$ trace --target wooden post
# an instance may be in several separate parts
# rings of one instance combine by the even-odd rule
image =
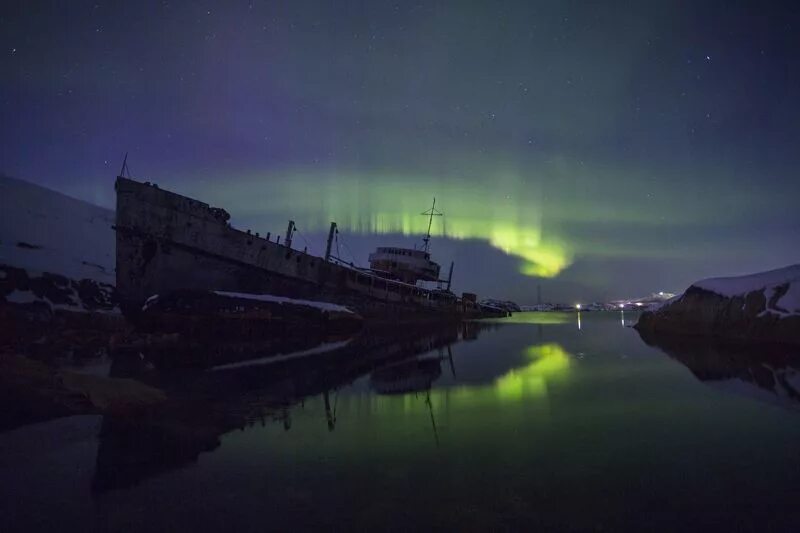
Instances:
[[[329,233],[326,246],[325,257],[325,262],[329,261],[333,239],[336,231],[337,225],[335,222],[331,222]]]
[[[286,235],[285,239],[284,239],[286,247],[291,248],[292,240],[292,236],[294,229],[295,223],[293,220],[289,220],[287,228]]]
[[[450,291],[452,278],[454,263],[452,260],[451,262],[447,284],[447,290]]]

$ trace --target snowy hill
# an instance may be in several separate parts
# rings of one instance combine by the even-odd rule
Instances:
[[[765,312],[780,316],[795,315],[800,315],[800,264],[770,271],[744,276],[705,279],[697,282],[691,286],[701,289],[729,298],[738,297],[744,297],[750,293],[758,291],[763,292],[767,301]]]
[[[0,263],[25,269],[31,273],[40,272],[51,272],[77,280],[86,278],[109,284],[115,283],[115,235],[112,228],[115,218],[114,212],[39,186],[20,180],[0,175]]]

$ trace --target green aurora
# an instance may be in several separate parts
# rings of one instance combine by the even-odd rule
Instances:
[[[658,178],[646,179],[644,170],[596,163],[592,165],[560,157],[519,164],[496,165],[485,159],[451,156],[449,170],[436,176],[423,171],[404,173],[383,169],[372,171],[321,170],[314,168],[290,167],[266,175],[258,171],[234,172],[229,186],[220,187],[214,179],[184,181],[191,194],[220,206],[237,206],[233,216],[263,227],[282,227],[292,218],[306,232],[325,233],[333,220],[345,234],[423,236],[427,230],[429,220],[420,214],[429,207],[434,196],[445,217],[435,219],[431,231],[435,237],[481,241],[519,260],[518,271],[527,276],[555,279],[578,260],[631,259],[675,260],[697,255],[702,249],[723,256],[731,253],[730,240],[708,241],[698,237],[697,227],[711,231],[723,224],[736,224],[742,211],[765,212],[777,205],[755,205],[751,195],[738,189],[726,189],[720,185],[730,176],[722,169],[708,169],[703,186],[709,194],[683,197],[661,183],[690,182],[696,178],[669,168],[661,169]],[[777,201],[781,209],[788,209],[788,197]]]

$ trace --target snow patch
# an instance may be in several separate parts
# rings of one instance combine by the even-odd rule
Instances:
[[[160,296],[157,294],[150,296],[145,302],[142,308],[142,311],[146,311],[146,310],[157,302],[159,298],[159,297]]]
[[[788,291],[777,301],[777,305],[791,313],[797,314],[800,313],[800,282],[795,282],[790,285]]]
[[[762,291],[767,301],[767,308],[757,316],[761,317],[771,314],[783,317],[800,315],[800,265],[794,265],[783,268],[750,275],[735,277],[713,278],[697,281],[693,286],[728,298],[742,297],[752,292]],[[788,284],[787,291],[772,304],[769,302],[774,298],[777,290]]]
[[[39,300],[31,291],[22,291],[16,289],[5,297],[7,302],[19,304],[26,304],[35,302]]]
[[[693,286],[727,297],[743,296],[748,293],[783,284],[800,282],[800,264],[761,273],[735,277],[725,277],[704,279],[693,284]]]
[[[212,291],[218,295],[228,297],[254,300],[259,301],[283,304],[299,305],[311,307],[330,312],[353,313],[349,308],[340,305],[324,302],[290,298],[277,296],[266,294],[255,294],[231,292],[219,291]]]
[[[788,371],[784,374],[786,383],[792,388],[794,393],[800,392],[800,372],[792,370],[793,371]]]

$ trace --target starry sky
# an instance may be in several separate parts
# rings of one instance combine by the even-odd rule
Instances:
[[[247,1],[75,2],[4,1],[0,9],[0,171],[112,208],[114,180],[126,151],[132,176],[228,209],[238,227],[279,234],[291,216],[301,230],[294,243],[321,255],[329,221],[339,222],[343,258],[362,264],[373,246],[418,244],[428,222],[421,215],[434,197],[445,216],[434,221],[433,255],[445,268],[455,260],[454,289],[533,303],[540,285],[543,300],[572,302],[640,296],[655,291],[678,291],[701,277],[752,272],[800,262],[800,6],[793,2],[682,1],[366,2]]]

